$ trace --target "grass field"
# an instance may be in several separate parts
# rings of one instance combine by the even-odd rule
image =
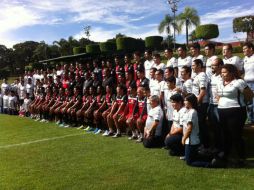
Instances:
[[[27,118],[19,118],[15,116],[0,115],[0,189],[35,190],[39,189],[46,190],[57,189],[61,190],[66,189],[93,189],[157,189],[250,189],[254,189],[254,170],[252,167],[240,169],[216,169],[194,168],[186,166],[184,162],[177,157],[169,157],[166,150],[160,149],[144,149],[142,145],[134,142],[130,142],[126,137],[116,139],[89,134],[73,128],[60,128],[52,123],[39,123]],[[253,143],[248,143],[248,147],[253,149]],[[252,135],[245,138],[253,138],[253,132]]]

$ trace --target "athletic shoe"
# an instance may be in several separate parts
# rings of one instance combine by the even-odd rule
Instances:
[[[141,137],[140,137],[135,141],[138,143],[142,143],[143,142],[143,138]]]
[[[127,139],[129,140],[133,140],[138,139],[138,137],[134,135],[132,135],[132,136]]]
[[[100,129],[99,128],[95,128],[96,129],[92,132],[94,133],[98,133],[96,132]]]
[[[121,137],[121,133],[117,133],[113,136],[112,137],[112,138],[116,138]]]
[[[56,123],[58,125],[61,123],[59,119]]]
[[[64,127],[65,125],[65,123],[62,123],[58,126],[60,127]]]
[[[109,132],[107,129],[102,135],[103,136],[107,136]]]
[[[100,134],[102,130],[100,129],[99,128],[95,134]]]
[[[67,124],[67,125],[64,126],[64,128],[69,128],[71,126]]]
[[[40,122],[45,122],[45,119],[41,119]]]
[[[81,126],[76,129],[83,129],[84,127],[82,124]]]
[[[36,118],[38,119],[35,119],[35,121],[40,121],[40,118]]]
[[[94,132],[95,130],[95,128],[91,127],[90,128],[87,132]]]
[[[180,159],[181,160],[185,160],[185,156],[181,156]]]
[[[91,127],[89,126],[88,126],[83,130],[88,131],[89,131]]]

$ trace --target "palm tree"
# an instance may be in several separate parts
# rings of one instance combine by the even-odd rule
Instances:
[[[186,43],[188,47],[188,29],[189,29],[194,26],[198,26],[200,23],[200,19],[199,17],[196,9],[191,7],[185,7],[184,12],[181,13],[177,16],[177,20],[179,25],[180,32],[182,29],[184,25],[186,28]]]
[[[168,35],[168,39],[171,39],[169,37],[171,33],[171,27],[176,28],[174,29],[178,32],[179,30],[177,24],[174,23],[174,21],[173,17],[172,17],[169,15],[165,15],[164,19],[161,21],[158,27],[159,34],[160,33],[164,33],[162,32],[166,31]],[[168,41],[168,47],[169,45],[169,40]]]

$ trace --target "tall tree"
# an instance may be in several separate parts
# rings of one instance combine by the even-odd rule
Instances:
[[[177,16],[177,20],[179,25],[180,32],[185,25],[186,31],[186,43],[188,47],[188,29],[192,28],[194,26],[198,26],[200,23],[200,19],[198,15],[198,13],[196,9],[191,7],[185,7],[184,11]]]
[[[172,17],[169,15],[165,15],[164,19],[161,21],[158,27],[159,34],[160,33],[164,33],[166,30],[167,36],[168,34],[167,40],[168,38],[168,46],[169,46],[170,41],[169,39],[172,39],[172,37],[170,38],[171,32],[171,28],[175,28],[175,31],[179,32],[179,29],[176,23],[174,23],[174,21],[173,17]]]

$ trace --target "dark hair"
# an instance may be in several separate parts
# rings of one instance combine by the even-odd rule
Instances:
[[[204,46],[210,48],[208,49],[213,49],[215,52],[215,44],[211,43],[209,43]]]
[[[165,72],[161,69],[159,69],[155,72],[157,72],[161,75],[165,74],[163,73]]]
[[[215,61],[217,61],[220,66],[224,65],[224,63],[222,59],[220,58],[216,58]]]
[[[168,70],[171,74],[172,72],[174,76],[174,68],[172,67],[166,67],[165,70]]]
[[[172,53],[173,53],[173,49],[171,48],[167,48],[164,50]]]
[[[186,95],[185,100],[191,103],[193,109],[194,108],[196,110],[197,110],[198,104],[197,98],[194,94],[190,93]]]
[[[136,70],[137,71],[141,72],[145,72],[145,69],[143,65],[142,64],[138,65],[138,66]]]
[[[242,47],[247,46],[247,47],[252,49],[253,51],[254,49],[254,45],[250,42],[245,42]]]
[[[192,73],[191,67],[190,67],[186,65],[185,65],[181,68],[185,70],[185,72],[189,74],[190,77],[191,75],[191,71]]]
[[[192,46],[192,48],[200,50],[200,44],[198,43],[193,43],[192,45],[191,43],[189,47],[191,48]]]
[[[118,87],[122,90],[125,90],[126,89],[124,85],[122,84],[118,84],[117,87]]]
[[[136,82],[131,82],[129,86],[129,87],[133,89],[137,89],[137,87]]]
[[[166,78],[166,82],[174,82],[172,83],[176,84],[176,78],[174,76],[170,76],[167,80]]]
[[[180,48],[186,52],[187,50],[186,46],[184,45],[180,46],[179,45],[178,50]]]
[[[223,68],[226,69],[231,75],[232,73],[232,76],[236,79],[240,79],[239,73],[237,69],[234,65],[230,64],[225,64],[222,66],[222,70]]]
[[[171,96],[170,99],[172,101],[183,104],[184,100],[182,96],[179,94],[175,94]]]
[[[150,55],[152,55],[152,51],[150,50],[145,50],[145,52],[146,52]]]
[[[193,61],[197,66],[201,66],[202,69],[203,67],[203,61],[200,59],[196,59]]]
[[[223,44],[223,46],[227,46],[230,51],[234,50],[233,49],[232,44]]]
[[[153,56],[156,58],[161,58],[160,54],[159,53],[155,53]]]
[[[157,70],[157,68],[153,67],[149,69],[154,71],[152,72],[156,72]]]
[[[140,57],[141,57],[141,53],[138,51],[136,51],[132,54],[137,56]]]

